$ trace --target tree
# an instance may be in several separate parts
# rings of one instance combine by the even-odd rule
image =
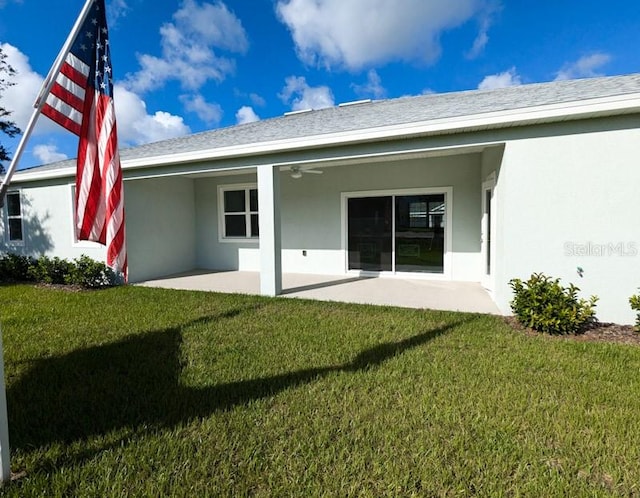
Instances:
[[[7,61],[7,56],[0,46],[0,98],[3,91],[15,84],[9,80],[16,74],[14,69]],[[9,137],[13,137],[21,132],[14,122],[7,119],[10,115],[12,111],[7,111],[4,107],[0,106],[0,131],[9,136]],[[9,154],[5,147],[0,142],[0,173],[4,173],[5,169],[2,162],[10,160]]]

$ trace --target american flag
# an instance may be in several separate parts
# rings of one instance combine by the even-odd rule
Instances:
[[[77,31],[67,54],[60,54],[65,59],[42,106],[42,113],[65,128],[79,136],[76,179],[76,206],[75,221],[78,240],[95,241],[107,246],[107,265],[127,280],[127,264],[122,173],[118,149],[116,120],[113,98],[112,70],[104,0],[88,0],[89,9],[84,21]]]

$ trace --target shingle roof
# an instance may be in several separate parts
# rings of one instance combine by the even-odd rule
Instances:
[[[596,98],[610,97],[640,92],[640,73],[631,75],[571,80],[532,84],[489,90],[477,90],[417,96],[375,101],[368,103],[349,106],[340,106],[263,120],[258,122],[217,129],[121,150],[121,159],[126,160],[202,151],[221,147],[238,146],[361,130],[386,126],[400,125],[437,119],[462,117],[492,112],[507,111],[551,104],[560,104]],[[74,160],[37,167],[39,171],[68,167],[74,164]]]

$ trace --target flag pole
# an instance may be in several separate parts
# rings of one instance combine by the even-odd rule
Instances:
[[[4,366],[4,358],[2,336],[2,331],[0,327],[0,481],[5,482],[11,480],[10,461],[9,438],[7,403],[5,383]]]
[[[0,208],[2,208],[10,182],[19,162],[27,142],[34,128],[46,100],[45,96],[49,94],[57,76],[74,42],[79,30],[86,18],[94,0],[86,0],[85,4],[72,29],[67,39],[43,83],[37,98],[33,106],[35,108],[13,156],[12,160],[0,186]]]
[[[7,171],[0,186],[0,208],[2,208],[11,179],[16,169],[25,147],[27,141],[32,133],[38,118],[46,101],[46,97],[49,93],[62,66],[90,10],[93,0],[87,0],[68,37],[43,83],[42,87],[34,104],[34,110],[23,134]],[[8,417],[6,398],[6,390],[4,370],[4,351],[2,341],[2,331],[0,328],[0,481],[5,482],[11,480]]]

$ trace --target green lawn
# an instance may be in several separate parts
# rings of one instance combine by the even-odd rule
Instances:
[[[529,337],[511,330],[499,318],[479,315],[129,287],[78,293],[24,286],[0,287],[0,317],[4,335],[13,471],[23,476],[0,490],[5,496],[155,496],[503,496],[640,496],[640,347]]]

